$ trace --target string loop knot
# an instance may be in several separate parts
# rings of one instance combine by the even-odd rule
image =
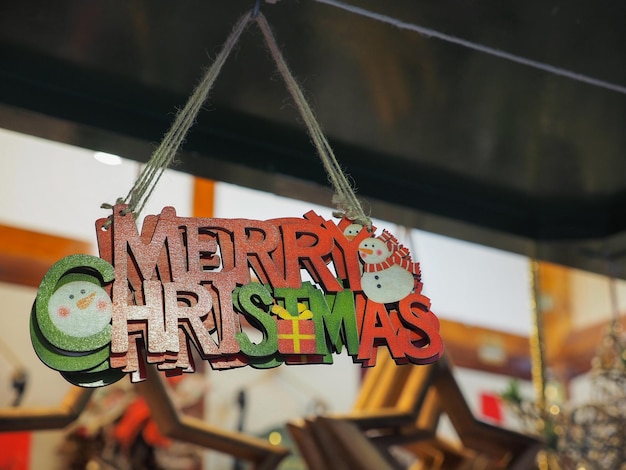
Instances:
[[[224,64],[246,27],[252,22],[256,23],[262,33],[271,56],[275,63],[297,108],[301,115],[313,144],[316,149],[335,192],[332,200],[339,210],[333,214],[345,217],[371,229],[371,220],[364,212],[354,190],[340,167],[329,143],[322,130],[301,89],[290,70],[284,58],[266,18],[260,10],[261,0],[256,0],[254,8],[238,20],[212,65],[208,68],[200,82],[193,91],[185,106],[177,114],[172,125],[143,169],[126,197],[117,201],[128,205],[126,211],[137,217],[144,207],[165,169],[170,166],[181,146],[189,130],[195,122],[196,118]],[[112,204],[102,203],[102,208],[111,209]]]

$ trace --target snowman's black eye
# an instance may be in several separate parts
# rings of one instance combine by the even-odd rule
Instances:
[[[85,292],[85,289],[81,289],[81,294],[85,294],[86,290]]]
[[[70,299],[73,299],[74,297],[73,293],[72,295],[71,293],[69,296]]]

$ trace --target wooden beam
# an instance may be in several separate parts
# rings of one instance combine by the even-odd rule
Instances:
[[[539,266],[539,284],[540,296],[539,301],[542,312],[542,325],[544,336],[545,365],[551,369],[553,375],[566,384],[573,378],[590,370],[592,359],[603,338],[606,322],[599,323],[582,329],[575,329],[572,321],[571,294],[572,273],[570,268],[549,263],[541,262]],[[525,379],[530,379],[530,356],[529,337],[514,335],[486,328],[476,327],[441,319],[441,332],[446,351],[457,366]],[[626,329],[626,318],[621,323]]]
[[[554,355],[551,359],[549,365],[558,371],[567,380],[587,372],[591,369],[591,362],[602,342],[607,328],[609,326],[607,322],[603,322],[581,329],[576,330],[569,335],[567,340],[558,354]],[[621,321],[622,331],[626,331],[626,317],[622,316]]]
[[[253,470],[271,470],[277,468],[279,464],[289,453],[288,449],[278,445],[273,445],[264,439],[212,426],[198,418],[187,416],[175,407],[162,375],[152,364],[147,369],[147,380],[134,385],[146,401],[152,412],[151,416],[155,421],[160,432],[167,437],[207,448],[253,462]]]
[[[573,276],[572,269],[548,263],[541,262],[539,273],[540,304],[542,311],[542,325],[544,337],[545,364],[550,370],[553,377],[565,384],[575,377],[591,370],[591,362],[597,351],[603,339],[608,323],[604,321],[582,328],[575,328],[573,318],[572,295],[572,284]],[[622,327],[626,326],[626,319],[622,319]]]
[[[84,241],[61,237],[0,224],[0,281],[37,287],[46,273],[52,265],[60,259],[71,254],[91,254],[95,251],[90,243]]]
[[[196,217],[210,218],[214,217],[215,182],[215,181],[203,178],[195,177],[193,181],[194,182],[193,193],[193,216]]]
[[[571,336],[574,332],[571,304],[571,269],[566,267],[544,262],[540,262],[538,280],[540,293],[538,303],[541,310],[541,328],[543,329],[545,362],[546,366],[551,366],[567,344],[571,341]]]
[[[38,287],[45,274],[54,263],[66,256],[73,254],[93,254],[95,249],[93,244],[85,241],[62,237],[6,225],[0,225],[0,282],[5,282],[30,286]],[[193,209],[195,217],[213,217],[214,211],[214,181],[201,178],[194,178],[194,187]]]
[[[527,337],[481,327],[467,325],[452,321],[440,319],[440,330],[446,353],[458,367],[473,369],[525,379],[530,379],[530,373],[529,342]]]
[[[14,407],[0,408],[0,432],[32,431],[39,430],[51,430],[64,428],[75,421],[80,415],[86,406],[92,395],[93,389],[81,388],[72,386],[60,404],[48,407]]]

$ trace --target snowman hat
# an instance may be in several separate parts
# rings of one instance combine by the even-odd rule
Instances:
[[[385,229],[384,228],[382,234],[377,238],[384,242],[391,253],[399,252],[400,256],[404,258],[410,258],[409,250],[400,243],[395,236]]]
[[[390,251],[394,251],[396,247],[400,245],[396,237],[384,228],[383,231],[381,235],[377,237],[377,238],[386,243],[386,244]]]

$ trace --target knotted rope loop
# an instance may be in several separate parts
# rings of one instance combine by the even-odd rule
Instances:
[[[261,31],[270,53],[305,124],[310,137],[322,162],[335,193],[332,200],[339,210],[333,215],[344,216],[371,229],[371,220],[364,212],[354,190],[344,174],[301,89],[290,70],[279,48],[273,33],[263,13],[259,11],[261,0],[257,0],[253,9],[238,20],[218,55],[190,96],[185,106],[177,114],[172,125],[143,169],[126,197],[117,201],[127,204],[126,212],[133,214],[135,218],[140,214],[164,172],[171,164],[178,152],[189,130],[195,122],[197,115],[207,98],[211,89],[223,66],[246,27],[252,22],[256,23]],[[101,207],[109,209],[114,206],[105,202]]]

